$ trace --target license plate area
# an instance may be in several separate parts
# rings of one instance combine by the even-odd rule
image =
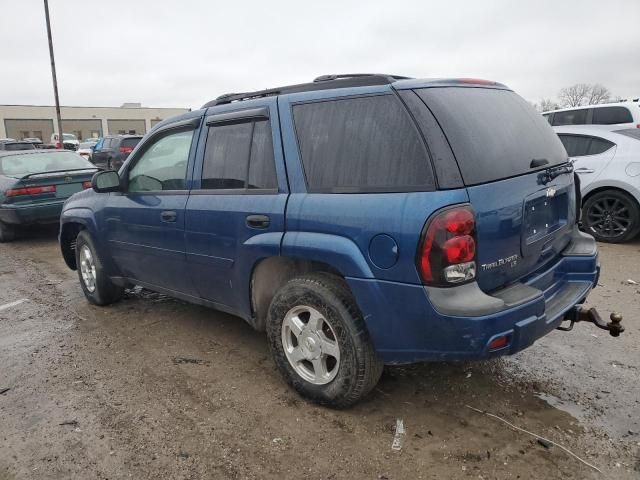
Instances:
[[[523,246],[529,246],[545,240],[567,224],[568,220],[568,208],[569,204],[568,191],[566,188],[559,190],[549,188],[533,195],[525,199],[524,211]]]
[[[82,190],[82,183],[72,183],[68,184],[62,184],[56,185],[56,198],[66,198]]]

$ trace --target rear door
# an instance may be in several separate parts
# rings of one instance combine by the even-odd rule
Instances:
[[[189,274],[198,295],[204,299],[249,315],[249,282],[252,269],[260,258],[280,255],[280,244],[284,231],[284,214],[288,193],[281,143],[276,98],[266,98],[236,105],[226,105],[210,108],[207,112],[198,147],[197,162],[194,171],[194,183],[186,209],[186,252]]]
[[[575,194],[572,174],[566,173],[550,179],[544,177],[545,168],[567,165],[567,156],[561,143],[546,120],[536,112],[519,96],[507,89],[472,86],[418,89],[414,91],[438,120],[454,153],[476,216],[477,236],[478,284],[486,291],[494,290],[529,274],[556,258],[569,241],[575,218]]]
[[[616,149],[616,144],[603,138],[594,136],[560,133],[558,135],[574,165],[575,171],[580,177],[581,188],[583,189],[598,178],[598,177],[615,155]]]

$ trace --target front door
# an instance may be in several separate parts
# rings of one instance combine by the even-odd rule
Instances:
[[[197,159],[203,158],[203,162],[197,162],[194,169],[194,187],[191,191],[186,210],[186,252],[190,275],[200,297],[241,313],[250,314],[249,287],[252,269],[261,258],[279,255],[281,241],[284,231],[284,214],[288,188],[286,182],[275,99],[271,98],[251,103],[253,108],[237,111],[239,107],[229,105],[211,108],[208,112],[198,148]]]
[[[127,191],[110,195],[106,211],[106,221],[109,245],[115,261],[124,275],[150,288],[156,287],[186,294],[193,293],[185,265],[185,244],[184,240],[185,214],[188,192],[186,185],[187,173],[194,132],[192,127],[178,129],[170,129],[151,138],[123,174],[127,176]]]

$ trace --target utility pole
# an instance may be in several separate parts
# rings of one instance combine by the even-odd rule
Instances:
[[[44,0],[44,4],[49,48],[51,67],[53,82],[56,112],[59,141],[60,148],[63,148],[63,134],[61,118],[59,99],[55,63],[51,30],[48,4],[48,0]]]

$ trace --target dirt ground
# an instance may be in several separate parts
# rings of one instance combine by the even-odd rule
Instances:
[[[107,308],[91,307],[84,299],[75,272],[67,270],[58,251],[54,229],[32,231],[14,243],[0,245],[0,393],[0,479],[300,479],[452,479],[463,478],[486,479],[640,479],[640,286],[626,280],[640,281],[640,239],[628,245],[601,245],[602,278],[589,300],[604,313],[614,309],[624,314],[627,331],[618,340],[591,325],[577,325],[572,333],[553,332],[526,351],[510,358],[478,363],[432,364],[387,368],[377,389],[361,404],[344,411],[326,409],[302,400],[282,382],[271,361],[265,338],[237,318],[140,290],[131,291],[123,302]],[[555,446],[549,447],[493,418],[469,409],[467,405],[496,414],[513,424],[558,442],[603,472],[599,473]],[[400,451],[391,448],[399,418],[406,430]]]

